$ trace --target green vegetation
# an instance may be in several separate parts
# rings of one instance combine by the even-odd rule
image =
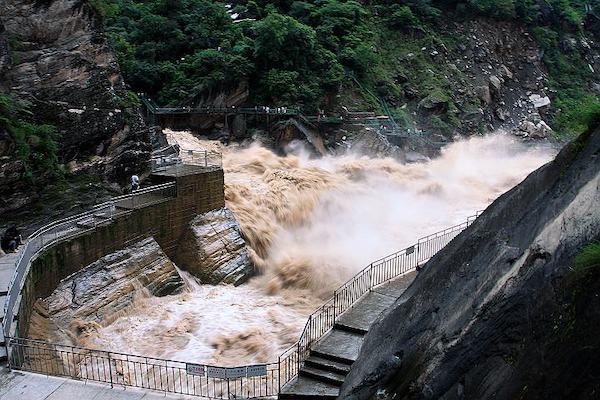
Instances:
[[[579,275],[583,275],[595,268],[600,268],[600,243],[590,243],[582,249],[582,251],[576,256],[574,260],[573,271]]]
[[[544,51],[544,61],[550,73],[550,84],[556,91],[555,105],[562,110],[554,121],[555,128],[561,133],[567,136],[577,136],[587,130],[594,114],[600,110],[600,101],[587,90],[587,82],[592,78],[594,73],[583,59],[580,53],[575,51],[567,52],[562,51],[560,47],[560,33],[548,27],[535,27],[533,32],[540,46]]]
[[[47,176],[57,176],[61,175],[58,160],[58,145],[54,127],[50,125],[40,125],[28,121],[28,116],[29,112],[27,104],[16,102],[11,97],[4,95],[0,95],[0,129],[7,131],[15,142],[15,152],[17,156],[23,163],[25,170],[25,178],[35,184],[36,178],[42,175]]]
[[[477,109],[478,104],[456,104],[450,82],[469,83],[455,67],[437,62],[428,49],[444,48],[452,55],[461,39],[440,31],[442,18],[466,19],[480,17],[519,21],[528,24],[544,51],[544,60],[550,73],[552,89],[557,93],[554,104],[563,111],[551,123],[564,136],[576,135],[586,129],[587,115],[598,107],[598,101],[589,91],[589,82],[593,74],[577,48],[565,53],[562,43],[565,34],[580,35],[587,5],[600,14],[600,2],[584,0],[378,0],[366,3],[349,0],[289,0],[273,2],[265,0],[237,0],[229,4],[207,0],[93,0],[92,4],[104,17],[109,35],[127,82],[135,92],[146,92],[161,105],[185,105],[220,91],[234,88],[243,82],[249,83],[251,103],[299,105],[309,112],[332,105],[331,99],[343,88],[363,93],[364,101],[381,113],[387,108],[349,81],[344,75],[354,75],[369,92],[373,92],[391,106],[391,113],[399,115],[404,124],[412,123],[411,113],[397,110],[410,101],[414,110],[418,102],[432,96],[445,99],[447,104],[430,124],[449,134],[462,123],[457,116],[462,111]]]

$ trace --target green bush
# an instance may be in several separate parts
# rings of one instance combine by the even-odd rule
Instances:
[[[582,95],[581,97],[564,99],[560,98],[556,101],[556,106],[560,108],[560,112],[554,121],[556,129],[565,136],[570,137],[577,136],[589,130],[591,125],[600,115],[600,103],[594,95]]]
[[[590,243],[582,249],[582,251],[575,257],[573,266],[574,272],[580,274],[584,274],[594,268],[600,268],[600,243]]]
[[[29,122],[24,117],[29,113],[27,104],[17,102],[7,95],[0,95],[0,129],[6,130],[14,140],[15,144],[16,155],[23,163],[25,170],[25,178],[35,183],[40,175],[51,176],[58,176],[62,173],[59,165],[57,153],[59,148],[54,126],[48,125],[41,125]]]
[[[418,17],[414,14],[410,7],[405,5],[399,6],[401,5],[394,4],[389,8],[388,12],[391,13],[391,17],[388,18],[388,25],[394,28],[405,30],[405,29],[410,28],[412,29],[421,27],[422,24]]]
[[[470,6],[477,12],[486,15],[494,17],[503,18],[510,18],[514,17],[515,13],[515,5],[513,0],[469,0]]]

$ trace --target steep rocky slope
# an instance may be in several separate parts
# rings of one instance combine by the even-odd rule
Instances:
[[[101,176],[106,182],[123,184],[132,171],[142,174],[147,169],[150,149],[147,129],[133,97],[126,90],[115,57],[103,33],[97,14],[87,2],[78,0],[19,0],[0,2],[0,91],[20,100],[31,103],[31,121],[55,126],[59,137],[59,160],[72,171],[85,171]],[[36,199],[37,195],[23,177],[23,167],[9,135],[0,133],[0,152],[2,169],[11,173],[0,175],[0,209],[5,211],[20,207]],[[8,200],[19,195],[23,201]]]
[[[555,160],[532,174],[522,183],[493,203],[475,223],[426,264],[412,285],[394,305],[392,311],[372,328],[342,390],[341,399],[367,399],[378,393],[378,398],[402,399],[497,399],[598,398],[600,391],[597,366],[600,361],[600,338],[596,329],[600,324],[600,274],[597,267],[584,271],[573,268],[575,258],[587,244],[600,240],[600,126],[596,123],[596,131],[582,136],[563,150]]]

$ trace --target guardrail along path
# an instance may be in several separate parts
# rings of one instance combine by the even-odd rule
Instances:
[[[416,272],[411,272],[374,288],[357,302],[352,308],[342,314],[335,323],[332,330],[312,346],[308,357],[300,368],[298,378],[282,389],[279,399],[317,399],[336,398],[343,383],[352,365],[357,358],[365,336],[371,326],[380,316],[384,315],[410,284],[416,276]]]

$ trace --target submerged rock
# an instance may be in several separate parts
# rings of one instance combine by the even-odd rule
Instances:
[[[108,320],[117,313],[132,306],[137,296],[163,296],[181,292],[184,286],[184,282],[172,261],[166,256],[153,238],[147,238],[128,247],[105,256],[75,273],[62,280],[55,291],[45,301],[48,308],[48,316],[60,326],[66,327],[76,320],[101,323]]]
[[[179,246],[180,250],[177,259],[178,264],[198,278],[204,283],[217,284],[222,282],[237,285],[244,283],[254,274],[255,270],[253,265],[249,258],[245,242],[241,235],[240,228],[232,212],[226,208],[208,212],[198,216],[191,222],[190,229]]]
[[[370,128],[367,128],[355,137],[350,146],[350,149],[359,153],[374,157],[390,157],[400,161],[405,161],[405,152],[399,147],[391,143],[386,136]]]

